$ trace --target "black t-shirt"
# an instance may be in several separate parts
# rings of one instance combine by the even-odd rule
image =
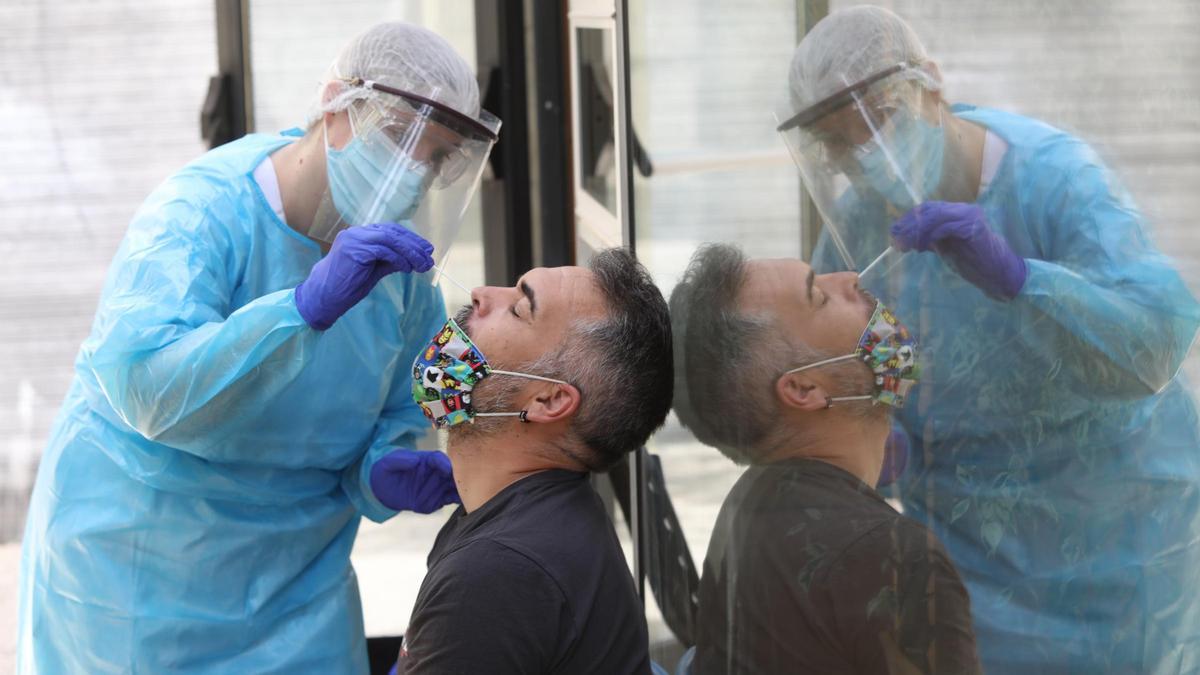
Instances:
[[[714,673],[865,674],[969,674],[980,673],[967,592],[940,542],[926,528],[894,511],[876,491],[848,473],[823,461],[801,459],[748,468],[723,503],[704,564],[699,596],[697,649],[693,672],[702,675]]]
[[[440,673],[602,673],[607,674],[650,673],[647,628],[640,600],[610,519],[585,473],[553,470],[536,473],[507,487],[470,515],[460,507],[439,534],[428,559],[428,573],[421,585],[400,656],[398,672],[411,674]]]

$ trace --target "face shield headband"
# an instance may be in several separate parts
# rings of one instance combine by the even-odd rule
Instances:
[[[470,204],[501,126],[500,121],[483,109],[474,117],[435,100],[436,94],[421,95],[360,78],[347,78],[342,81],[360,92],[374,90],[383,94],[354,100],[347,109],[352,136],[340,150],[326,145],[326,169],[329,183],[307,235],[330,244],[342,229],[377,222],[399,222],[434,245],[437,259],[444,259]]]
[[[864,200],[880,200],[891,220],[931,197],[942,182],[945,144],[941,106],[937,125],[926,121],[919,110],[920,102],[907,92],[893,91],[888,79],[914,80],[928,87],[929,77],[920,66],[899,62],[836,91],[812,105],[784,119],[786,107],[776,117],[784,120],[777,126],[802,175],[804,184],[824,219],[831,244],[848,269],[857,269],[863,277],[890,252],[886,235],[861,230],[864,220],[854,215]],[[822,121],[853,108],[870,137],[849,139],[829,130]]]
[[[800,111],[777,126],[777,132],[784,132],[797,127],[805,127],[833,112],[853,102],[872,85],[894,74],[913,67],[904,63],[899,63],[834,92],[828,96],[812,105]]]
[[[432,99],[370,80],[365,80],[358,77],[352,77],[345,80],[350,86],[360,86],[403,98],[409,101],[428,106],[466,125],[481,135],[484,140],[494,143],[498,138],[498,128],[494,129],[480,121],[449,106]]]

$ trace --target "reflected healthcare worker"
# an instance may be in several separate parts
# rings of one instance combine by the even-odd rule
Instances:
[[[210,151],[164,181],[137,211],[110,269],[93,328],[76,361],[76,375],[40,464],[22,549],[17,670],[24,673],[176,672],[180,673],[367,672],[360,594],[349,558],[361,514],[379,522],[402,510],[429,512],[458,499],[445,455],[407,451],[426,423],[411,398],[410,363],[446,316],[439,292],[421,274],[448,245],[500,125],[479,107],[478,87],[470,68],[443,38],[416,26],[387,22],[365,32],[344,48],[319,92],[319,114],[304,133],[254,134]]]
[[[898,416],[912,448],[908,469],[897,484],[906,514],[928,524],[945,545],[969,586],[980,655],[988,673],[1175,673],[1200,671],[1200,437],[1196,407],[1179,370],[1200,325],[1200,308],[1165,255],[1154,248],[1128,195],[1088,144],[1045,123],[1003,111],[945,103],[940,74],[911,28],[891,12],[873,6],[831,13],[805,36],[791,61],[789,102],[777,119],[825,225],[812,259],[819,271],[852,270],[915,331],[930,356],[921,383]]]

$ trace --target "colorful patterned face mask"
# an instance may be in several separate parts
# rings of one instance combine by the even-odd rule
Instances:
[[[903,407],[905,399],[913,385],[919,380],[920,370],[917,362],[917,341],[888,308],[878,301],[876,307],[853,354],[828,359],[790,370],[785,374],[798,372],[850,359],[860,358],[875,375],[873,395],[837,397],[827,398],[827,404],[830,408],[834,401],[872,400],[876,403],[888,405],[898,408]]]
[[[526,411],[514,412],[476,412],[472,406],[471,393],[480,380],[494,373],[567,385],[564,381],[532,375],[494,369],[454,319],[449,319],[423,352],[417,356],[413,365],[413,398],[435,428],[447,427],[466,422],[473,422],[476,416],[515,416],[525,421]]]

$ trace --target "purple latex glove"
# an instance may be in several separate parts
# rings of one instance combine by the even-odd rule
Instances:
[[[893,426],[885,443],[885,453],[881,473],[877,483],[877,488],[882,488],[895,482],[903,473],[907,467],[909,452],[909,440],[905,431],[899,427]]]
[[[891,226],[891,235],[897,250],[934,251],[948,263],[955,272],[991,297],[1002,300],[1011,300],[1019,293],[1025,282],[1028,272],[1026,261],[1016,254],[1004,239],[989,228],[984,210],[976,204],[930,201],[919,205],[908,212]]]
[[[369,482],[372,493],[385,506],[396,511],[411,511],[428,514],[448,504],[461,503],[454,480],[450,460],[444,453],[436,451],[422,451],[397,448],[380,458],[371,468]]]
[[[425,272],[432,266],[433,245],[400,224],[382,223],[346,229],[337,235],[329,253],[314,265],[307,279],[295,289],[295,300],[298,311],[307,323],[316,330],[326,330],[347,311],[366,296],[385,275],[398,272]]]

